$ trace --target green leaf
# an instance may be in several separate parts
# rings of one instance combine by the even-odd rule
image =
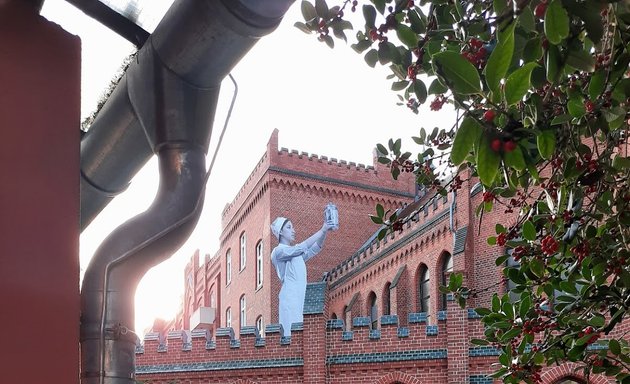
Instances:
[[[382,218],[377,216],[369,215],[369,216],[373,223],[378,224],[378,225],[383,224],[383,222]]]
[[[429,95],[436,94],[442,94],[447,93],[448,89],[440,80],[436,78],[432,82],[429,87],[428,93]]]
[[[506,152],[504,155],[504,159],[506,166],[510,167],[519,171],[526,169],[526,164],[522,149],[518,144],[515,149],[510,152]]]
[[[499,38],[496,46],[489,57],[484,71],[488,87],[494,94],[499,93],[500,89],[499,88],[500,82],[506,75],[512,60],[514,49],[514,30],[516,23],[511,23],[506,29],[498,34]]]
[[[299,29],[303,32],[309,34],[312,32],[310,28],[304,23],[300,22],[296,22],[295,21],[294,26]]]
[[[361,40],[356,43],[351,45],[351,47],[355,52],[360,53],[364,52],[366,50],[372,46],[372,42],[369,40]]]
[[[546,74],[548,82],[554,83],[559,75],[562,64],[559,51],[557,47],[553,45],[550,45],[547,51],[545,63],[546,67]]]
[[[408,16],[410,21],[410,25],[413,31],[418,34],[424,34],[426,31],[426,25],[422,18],[420,17],[416,11],[412,9],[407,12],[407,16]]]
[[[521,318],[525,318],[528,312],[531,307],[531,299],[529,296],[525,296],[521,301],[520,303],[519,310],[519,315]]]
[[[522,231],[523,237],[524,238],[529,241],[534,241],[536,238],[536,230],[534,224],[529,220],[528,220],[523,223],[522,227]]]
[[[567,103],[567,108],[569,112],[570,115],[575,118],[579,118],[585,115],[586,114],[586,110],[584,105],[584,101],[581,97],[577,96],[575,97],[571,97]]]
[[[383,14],[385,9],[386,1],[387,0],[374,0],[372,1],[381,15],[382,14]]]
[[[392,82],[391,90],[395,91],[399,91],[405,89],[409,83],[410,82],[405,80],[403,81]]]
[[[412,49],[416,48],[418,43],[418,35],[408,26],[404,24],[398,24],[396,28],[397,35],[400,41],[408,47]]]
[[[551,44],[558,45],[569,35],[569,18],[565,9],[563,8],[561,0],[552,0],[547,7],[544,19],[544,31],[547,38]]]
[[[362,8],[363,14],[365,20],[365,24],[366,30],[371,29],[375,27],[376,14],[376,10],[373,6],[366,4],[364,4]]]
[[[509,106],[518,103],[527,93],[530,88],[531,83],[530,81],[532,70],[538,66],[536,63],[530,62],[513,72],[507,79],[505,85],[505,98],[506,102]]]
[[[463,95],[477,94],[481,93],[480,78],[477,69],[467,60],[462,57],[459,53],[451,51],[439,52],[433,56],[433,63],[436,73],[440,74],[449,87],[456,93]]]
[[[364,57],[364,58],[366,62],[370,67],[374,68],[376,64],[378,61],[378,53],[376,49],[372,49],[366,53]]]
[[[482,126],[477,121],[471,117],[465,117],[456,133],[451,150],[451,161],[456,165],[461,164],[465,159],[473,148],[474,144],[478,142],[483,130]]]
[[[539,60],[543,55],[543,51],[540,37],[537,36],[527,41],[523,51],[523,60],[526,62],[534,62]]]
[[[609,341],[609,345],[608,347],[610,352],[615,355],[620,355],[621,353],[621,348],[619,343],[618,340],[614,339],[612,339]]]
[[[555,132],[551,130],[545,130],[540,133],[537,137],[537,146],[541,157],[547,160],[551,159],[555,151],[556,141]]]
[[[329,10],[325,0],[315,0],[315,7],[317,15],[321,18],[326,19],[328,18],[328,16]]]
[[[566,59],[566,64],[572,67],[582,71],[589,72],[593,72],[595,69],[595,58],[589,53],[582,49],[570,50]]]
[[[417,80],[413,81],[411,86],[410,87],[416,96],[418,102],[422,104],[426,101],[427,97],[427,90],[425,85],[423,81],[416,79]]]
[[[313,20],[317,17],[317,13],[315,8],[309,1],[305,0],[303,0],[301,4],[301,11],[305,21],[308,22]]]
[[[534,258],[530,260],[529,266],[531,271],[538,277],[543,277],[544,275],[544,264],[538,259]]]
[[[478,339],[474,338],[470,340],[471,344],[475,345],[484,346],[491,344],[486,340],[484,339]]]
[[[490,137],[486,134],[482,134],[481,142],[478,149],[476,165],[478,174],[481,181],[484,185],[489,186],[493,184],[494,180],[499,172],[500,163],[501,159],[499,153],[493,151],[490,145]]]
[[[385,155],[385,156],[389,154],[388,150],[387,149],[385,146],[379,143],[378,145],[377,143],[377,150],[379,153],[380,154]],[[378,206],[377,204],[377,208],[378,210]]]

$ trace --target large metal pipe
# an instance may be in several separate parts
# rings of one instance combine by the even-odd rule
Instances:
[[[172,5],[150,38],[140,51],[139,55],[149,51],[156,55],[164,67],[189,85],[200,88],[216,88],[217,94],[221,82],[234,66],[260,38],[274,30],[287,10],[294,0],[270,0],[266,1],[250,0],[209,0],[203,1],[179,0]],[[85,229],[107,204],[117,195],[125,190],[132,177],[143,167],[153,154],[153,149],[145,136],[152,134],[146,125],[142,126],[130,100],[126,75],[124,76],[83,138],[81,144],[81,230]]]
[[[156,199],[148,210],[126,222],[109,235],[94,255],[85,273],[81,296],[82,307],[81,330],[81,384],[134,384],[135,368],[134,297],[139,281],[149,269],[172,255],[185,241],[194,227],[201,211],[206,179],[205,160],[221,81],[260,37],[272,31],[292,2],[285,0],[267,1],[272,6],[261,11],[254,0],[235,1],[225,0],[204,1],[180,0],[174,4],[143,47],[82,141],[82,227],[86,226],[154,153],[158,155],[160,166],[160,185]]]

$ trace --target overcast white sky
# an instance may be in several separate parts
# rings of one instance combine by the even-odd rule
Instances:
[[[454,120],[449,112],[429,112],[427,103],[417,116],[397,104],[397,97],[390,89],[391,81],[386,79],[388,72],[385,68],[372,69],[365,64],[362,57],[341,42],[332,50],[312,36],[308,36],[293,26],[295,21],[302,21],[299,2],[295,2],[277,30],[257,43],[232,72],[239,86],[239,91],[232,117],[208,184],[206,201],[200,221],[187,243],[171,258],[148,272],[138,287],[136,298],[136,330],[140,332],[152,324],[154,317],[172,318],[178,309],[184,285],[183,269],[197,248],[214,256],[217,250],[220,231],[220,215],[224,206],[232,200],[264,152],[273,128],[279,128],[279,146],[371,165],[373,149],[377,143],[385,143],[390,138],[402,138],[407,150],[419,149],[409,138],[418,134],[421,127],[450,126]],[[119,67],[123,58],[133,51],[133,47],[120,37],[81,13],[63,0],[46,0],[42,14],[82,38],[82,115],[87,116],[93,111],[101,94]],[[155,157],[133,180],[130,188],[110,204],[81,235],[80,254],[82,274],[96,249],[111,230],[148,207],[157,189],[157,164]],[[222,87],[222,96],[218,106],[207,164],[209,165],[223,124],[233,90],[232,84],[227,78]],[[355,41],[350,31],[348,40]]]

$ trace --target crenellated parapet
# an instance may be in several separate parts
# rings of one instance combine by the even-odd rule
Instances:
[[[447,197],[438,196],[429,198],[422,209],[398,231],[393,231],[379,241],[377,237],[380,227],[367,242],[353,254],[330,271],[326,278],[332,288],[340,284],[360,271],[372,265],[393,252],[405,246],[413,240],[417,246],[421,250],[437,239],[447,235],[452,236],[451,229],[453,214],[456,207],[452,200]],[[453,250],[455,254],[460,243],[453,241]]]

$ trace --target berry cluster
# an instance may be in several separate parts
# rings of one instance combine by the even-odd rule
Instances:
[[[447,101],[447,99],[444,95],[440,94],[436,95],[435,99],[430,103],[430,109],[433,111],[439,111]]]
[[[542,252],[547,255],[550,256],[554,254],[558,251],[559,247],[558,241],[552,236],[551,235],[547,235],[542,239],[541,244]]]
[[[469,42],[469,50],[462,53],[462,56],[466,59],[477,68],[481,69],[485,66],[488,54],[487,50],[484,46],[484,42],[476,38],[472,38]]]
[[[595,342],[600,338],[600,334],[599,332],[595,332],[595,330],[592,326],[588,326],[578,333],[578,337],[581,338],[588,335],[592,335],[591,336],[586,343],[587,344],[591,344]]]
[[[491,142],[491,148],[494,152],[498,152],[502,151],[506,153],[511,152],[515,150],[517,146],[516,142],[511,139],[494,138]]]
[[[486,203],[494,202],[495,196],[492,192],[488,191],[484,191],[482,197],[483,195],[483,201]]]

